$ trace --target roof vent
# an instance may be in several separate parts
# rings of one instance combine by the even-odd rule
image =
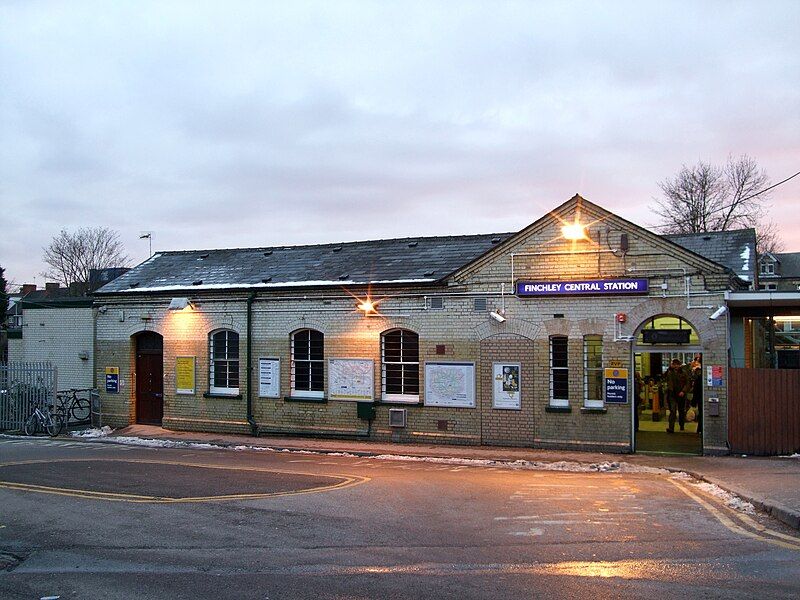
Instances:
[[[269,249],[271,250],[266,250],[263,254],[265,255],[263,256],[268,256],[272,255],[273,251],[273,250]]]
[[[134,282],[129,284],[129,288],[135,288],[139,286],[139,282]]]
[[[435,271],[431,270],[432,271],[427,271],[422,274],[426,277],[430,277],[434,275]]]
[[[203,281],[204,280],[197,280],[192,282],[192,285],[199,286],[197,285],[202,285]]]
[[[272,278],[270,275],[269,277],[262,278],[261,282],[266,284],[267,283],[271,282]]]
[[[340,252],[342,250],[342,246],[337,246],[332,249],[333,252]]]
[[[199,259],[205,259],[209,257],[209,253],[204,253],[199,256]]]
[[[706,241],[707,241],[711,240],[711,236],[709,235],[705,235],[701,238]]]
[[[499,237],[495,237],[491,239],[491,243],[494,244],[496,244],[500,242],[501,240],[501,238]]]
[[[413,247],[417,247],[418,243],[418,241],[412,241],[408,243],[408,247],[413,248]]]
[[[345,280],[349,279],[349,274],[343,274],[339,276],[339,280]]]

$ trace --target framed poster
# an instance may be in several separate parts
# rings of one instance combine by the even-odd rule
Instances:
[[[374,361],[369,359],[332,358],[328,360],[329,392],[329,399],[334,400],[363,401],[373,402],[374,398]]]
[[[472,408],[476,407],[475,390],[475,364],[471,362],[425,362],[425,395],[424,402],[426,406],[460,407]]]
[[[196,360],[194,356],[176,356],[176,394],[183,394],[190,395],[195,393],[196,379]]]
[[[259,383],[259,397],[280,398],[280,359],[276,358],[259,358],[258,363],[259,367],[258,371]]]
[[[500,409],[518,410],[521,408],[520,389],[520,385],[521,367],[520,363],[493,363],[493,408]]]

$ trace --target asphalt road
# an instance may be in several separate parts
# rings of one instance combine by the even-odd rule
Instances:
[[[0,440],[0,598],[304,598],[322,599],[403,598],[794,598],[800,597],[800,538],[793,532],[764,516],[743,517],[690,483],[657,474],[563,473],[291,453],[219,450],[155,449],[39,438]]]

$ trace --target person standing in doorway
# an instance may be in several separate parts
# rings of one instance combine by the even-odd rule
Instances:
[[[692,404],[696,411],[697,434],[702,434],[703,418],[703,389],[702,368],[699,364],[694,370],[693,375],[693,385]]]
[[[680,359],[675,358],[672,361],[669,369],[666,374],[666,384],[670,415],[667,430],[668,433],[673,433],[676,418],[678,419],[680,430],[684,430],[685,423],[686,403],[687,395],[692,386],[691,377],[687,374],[687,370],[683,368]]]

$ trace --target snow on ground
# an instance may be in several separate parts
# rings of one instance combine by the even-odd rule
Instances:
[[[109,426],[105,426],[101,428],[95,428],[73,431],[70,432],[70,436],[74,437],[89,438],[94,438],[103,437],[107,436],[111,434],[113,430]]]
[[[229,446],[207,443],[159,439],[149,439],[131,436],[115,436],[104,440],[108,442],[156,448],[224,449],[238,451],[282,452],[286,453],[322,455],[332,457],[364,458],[375,460],[418,462],[478,467],[498,467],[525,470],[539,470],[569,472],[608,472],[631,473],[668,474],[668,470],[657,468],[637,465],[616,461],[607,461],[596,463],[582,463],[574,461],[564,461],[548,462],[523,460],[481,459],[450,457],[433,457],[387,454],[373,456],[346,452],[330,452],[283,448],[279,449],[266,446],[243,445]],[[107,434],[86,435],[81,437],[100,437]]]
[[[683,481],[722,501],[727,506],[732,509],[749,514],[755,514],[755,508],[752,504],[736,495],[725,490],[715,484],[699,481],[688,474],[683,472],[671,474],[671,478]]]

